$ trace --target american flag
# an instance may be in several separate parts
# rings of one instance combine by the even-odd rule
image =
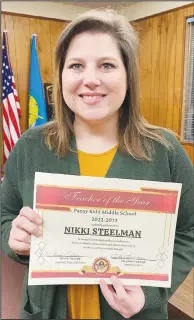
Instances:
[[[2,99],[3,121],[3,129],[4,163],[5,163],[9,155],[12,148],[13,148],[20,136],[20,129],[19,118],[21,115],[20,105],[17,93],[14,79],[9,60],[7,47],[6,40],[6,32],[3,32],[2,58]]]

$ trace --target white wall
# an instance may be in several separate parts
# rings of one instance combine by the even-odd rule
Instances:
[[[147,2],[140,2],[133,5],[128,8],[122,8],[124,9],[120,12],[127,17],[128,17],[129,21],[135,20],[159,13],[176,8],[190,4],[194,2],[192,1],[168,1],[162,2],[154,1],[151,1]]]
[[[52,2],[20,1],[2,1],[2,11],[13,12],[17,13],[33,15],[37,16],[55,18],[65,20],[71,20],[75,18],[80,13],[84,12],[90,8],[90,2],[78,3],[72,4],[72,2]],[[138,19],[155,14],[168,10],[186,5],[194,2],[192,1],[165,1],[161,2],[155,1],[150,1],[148,2],[139,2],[134,4],[126,3],[122,5],[122,2],[116,2],[115,4],[111,4],[111,7],[115,8],[122,14],[127,17],[129,21]],[[95,6],[91,4],[91,8],[98,7],[103,7],[110,6],[110,2],[98,2],[100,3],[95,2]]]
[[[68,3],[52,2],[39,1],[41,2],[33,1],[2,1],[1,4],[1,9],[2,11],[18,13],[31,15],[36,16],[53,18],[65,20],[71,20],[73,19],[79,14],[86,11],[86,9],[77,5],[76,6],[72,4]]]

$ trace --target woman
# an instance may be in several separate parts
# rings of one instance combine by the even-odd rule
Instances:
[[[179,210],[176,234],[171,288],[160,288],[133,286],[123,286],[118,278],[112,277],[113,286],[107,286],[103,280],[99,286],[27,286],[27,274],[24,283],[21,317],[25,319],[64,319],[68,316],[73,319],[155,319],[168,319],[167,305],[168,299],[183,281],[193,267],[192,243],[193,239],[193,223],[192,216],[194,209],[192,198],[194,190],[193,183],[193,167],[185,152],[174,135],[166,130],[150,125],[145,121],[140,112],[138,70],[138,40],[134,30],[126,20],[112,11],[106,11],[90,11],[79,17],[62,32],[56,48],[55,57],[56,80],[55,85],[55,115],[53,121],[44,126],[28,130],[22,136],[13,150],[6,164],[3,186],[2,228],[3,248],[4,252],[16,261],[29,265],[30,235],[41,236],[41,220],[38,214],[32,210],[34,177],[35,171],[79,175],[109,177],[116,177],[122,179],[136,179],[182,183],[182,193]]]

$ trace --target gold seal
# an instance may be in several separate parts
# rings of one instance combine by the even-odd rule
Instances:
[[[108,272],[110,268],[110,264],[108,260],[106,258],[102,257],[96,259],[95,260],[92,266],[93,270],[98,274],[104,274]]]

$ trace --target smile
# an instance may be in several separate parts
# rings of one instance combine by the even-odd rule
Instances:
[[[80,95],[80,96],[84,101],[86,103],[90,105],[96,104],[102,101],[102,99],[107,95],[103,95],[103,94],[101,95]]]

